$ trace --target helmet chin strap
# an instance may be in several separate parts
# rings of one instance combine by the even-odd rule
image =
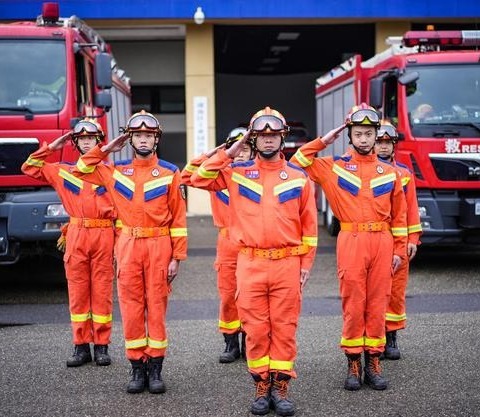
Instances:
[[[280,150],[280,148],[276,149],[278,150],[272,151],[267,151],[269,152],[262,151],[258,151],[258,152],[262,157],[266,159],[270,159],[274,157]]]
[[[382,161],[391,162],[392,162],[392,156],[384,156],[386,157],[379,155],[381,154],[378,154],[378,158],[382,160]]]

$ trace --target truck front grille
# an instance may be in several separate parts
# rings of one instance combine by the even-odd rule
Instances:
[[[443,181],[471,181],[480,182],[480,154],[476,153],[461,153],[456,154],[429,154],[430,158],[436,174],[439,179]]]

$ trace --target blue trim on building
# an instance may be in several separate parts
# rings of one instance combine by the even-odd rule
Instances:
[[[443,2],[436,0],[411,1],[407,0],[390,1],[386,0],[349,0],[337,1],[301,0],[297,1],[283,0],[177,0],[59,0],[61,17],[76,15],[85,19],[192,19],[197,7],[201,6],[205,14],[206,20],[211,19],[301,19],[312,18],[325,19],[360,18],[383,19],[393,18],[400,19],[423,18],[480,18],[480,0],[452,0]],[[41,13],[42,0],[0,0],[0,19],[13,20],[31,20]]]

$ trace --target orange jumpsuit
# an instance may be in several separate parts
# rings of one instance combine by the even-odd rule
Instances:
[[[399,255],[404,263],[406,256],[406,203],[400,179],[392,166],[378,160],[376,155],[362,156],[353,150],[342,157],[332,157],[316,158],[316,154],[326,147],[319,137],[300,148],[290,161],[304,168],[310,177],[321,186],[329,202],[335,217],[342,223],[337,242],[337,266],[342,300],[343,324],[341,347],[348,354],[358,354],[365,350],[371,353],[382,353],[385,343],[385,319],[386,307],[390,293],[392,274],[392,259],[394,254]]]
[[[97,146],[79,159],[75,174],[87,179],[104,185],[110,193],[122,224],[121,231],[116,242],[117,274],[118,293],[125,339],[126,355],[129,360],[146,360],[151,357],[163,357],[168,345],[165,322],[169,289],[167,282],[168,265],[172,259],[182,260],[186,259],[187,245],[186,213],[185,202],[180,187],[180,175],[177,166],[153,156],[149,159],[118,162],[114,166],[101,163],[108,156]]]
[[[295,377],[294,362],[296,355],[296,333],[301,307],[300,269],[311,270],[317,246],[317,213],[314,198],[313,185],[303,170],[293,166],[283,158],[278,161],[264,161],[258,158],[247,162],[233,163],[223,149],[205,161],[191,177],[192,185],[206,189],[228,189],[230,197],[230,234],[232,241],[240,247],[237,265],[237,304],[242,326],[246,333],[247,364],[250,372],[266,380],[271,372],[278,371]]]
[[[40,149],[32,154],[22,166],[22,171],[30,176],[49,183],[57,192],[70,219],[66,237],[66,250],[64,256],[64,262],[68,286],[69,303],[74,345],[92,343],[99,345],[109,345],[112,325],[113,293],[113,247],[114,239],[113,220],[115,216],[114,206],[105,188],[82,181],[70,173],[75,166],[64,163],[49,163],[45,161],[53,152],[46,143]]]
[[[214,225],[218,228],[219,232],[217,240],[217,253],[214,266],[217,273],[217,285],[220,299],[218,328],[220,332],[226,334],[234,334],[240,331],[241,325],[235,299],[236,287],[236,271],[237,259],[239,248],[229,239],[229,195],[227,190],[219,190],[217,191],[210,191],[210,196],[212,211]],[[187,165],[181,173],[182,183],[188,186],[192,186],[190,178],[192,174],[196,171],[203,161],[207,159],[206,155],[201,155],[200,157],[192,159]]]
[[[407,258],[396,271],[393,277],[391,294],[386,313],[386,331],[388,332],[402,329],[406,327],[406,291],[408,282],[409,270],[409,263]],[[395,161],[393,165],[398,171],[400,176],[405,194],[407,205],[407,216],[408,242],[418,245],[420,236],[422,232],[418,208],[418,204],[415,184],[413,176],[408,167]]]

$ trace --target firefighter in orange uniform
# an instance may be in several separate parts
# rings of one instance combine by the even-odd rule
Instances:
[[[301,307],[302,290],[309,277],[309,272],[313,264],[317,242],[317,215],[314,197],[313,185],[305,173],[285,160],[281,152],[288,129],[284,117],[278,112],[267,107],[252,116],[248,132],[228,150],[220,150],[204,162],[191,178],[193,185],[205,189],[227,189],[230,197],[230,234],[232,241],[240,247],[237,263],[237,306],[246,336],[247,364],[256,386],[256,395],[251,407],[251,413],[258,415],[268,414],[270,405],[280,417],[293,415],[295,411],[293,402],[288,399],[287,390],[290,379],[295,376],[294,363],[297,354],[296,333]],[[253,161],[231,163],[250,136],[254,142],[257,154]]]
[[[402,263],[395,273],[393,278],[390,298],[386,313],[386,342],[384,354],[384,358],[395,360],[400,359],[400,352],[397,341],[397,331],[406,328],[406,291],[408,282],[409,270],[409,262],[414,258],[422,231],[419,215],[415,183],[413,175],[407,166],[396,161],[394,157],[394,151],[398,138],[397,132],[394,126],[387,121],[382,121],[380,128],[377,133],[377,139],[375,147],[375,152],[379,158],[393,165],[399,172],[406,198],[407,206],[407,222],[408,236],[407,251],[408,261]]]
[[[217,255],[214,266],[217,272],[217,285],[220,299],[219,318],[219,330],[223,334],[225,342],[225,349],[219,357],[219,363],[230,363],[239,358],[241,354],[245,357],[245,334],[241,332],[241,326],[235,300],[236,286],[236,280],[235,276],[238,252],[239,248],[230,241],[229,234],[229,195],[227,190],[210,191],[213,221],[219,232],[217,242]],[[204,161],[216,153],[219,148],[229,149],[234,143],[245,135],[247,129],[240,127],[231,131],[225,143],[214,149],[191,160],[182,171],[182,183],[188,186],[192,186],[190,177]],[[252,140],[248,140],[244,145],[239,155],[235,157],[234,162],[242,162],[251,160],[254,156]],[[239,337],[240,333],[243,337],[240,349]]]
[[[121,222],[121,229],[116,244],[118,298],[122,316],[126,355],[132,366],[132,378],[127,385],[127,393],[141,393],[148,384],[149,393],[163,393],[166,389],[161,373],[165,354],[168,343],[165,322],[170,285],[177,274],[180,261],[186,259],[187,245],[186,212],[184,194],[180,184],[180,173],[175,165],[157,158],[155,152],[162,133],[158,120],[152,115],[141,110],[128,120],[125,134],[119,136],[106,145],[96,147],[79,159],[75,173],[81,177],[103,184],[111,194]],[[135,159],[108,165],[102,163],[109,153],[120,150],[128,138],[134,151]]]
[[[67,366],[72,367],[80,366],[92,360],[89,342],[94,342],[94,359],[97,365],[110,365],[111,361],[108,351],[112,327],[113,291],[113,248],[114,238],[113,223],[115,216],[114,206],[105,188],[85,182],[72,175],[73,165],[65,163],[50,163],[46,161],[52,153],[63,148],[66,142],[71,139],[82,156],[105,138],[100,126],[92,119],[87,118],[77,123],[73,131],[58,138],[48,145],[44,143],[40,149],[32,154],[22,166],[22,171],[28,175],[51,184],[57,192],[70,218],[66,233],[64,263],[68,285],[69,305],[73,333],[74,353],[67,361]]]
[[[361,386],[361,353],[365,352],[365,370],[364,381],[374,389],[381,390],[387,388],[387,380],[382,376],[379,358],[385,346],[385,316],[393,272],[406,256],[406,204],[400,178],[392,166],[378,160],[374,150],[377,130],[380,124],[378,115],[374,109],[364,103],[351,109],[345,124],[302,146],[290,161],[304,168],[312,179],[322,187],[335,216],[342,223],[337,242],[337,264],[343,314],[343,325],[341,345],[348,359],[348,372],[344,387],[348,390],[358,390]],[[343,156],[317,158],[317,153],[333,142],[347,126],[352,149]]]

